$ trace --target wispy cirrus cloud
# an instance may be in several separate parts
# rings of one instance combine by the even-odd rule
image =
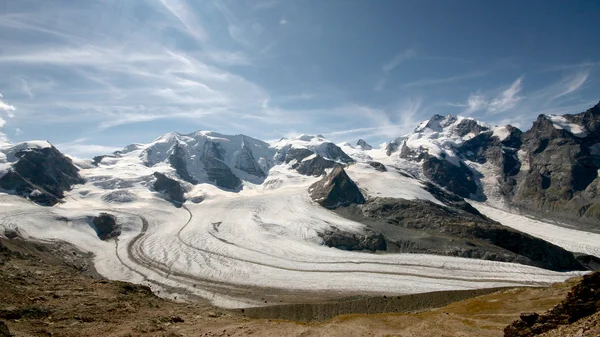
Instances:
[[[480,78],[488,74],[488,71],[475,71],[453,76],[447,77],[423,79],[410,82],[403,84],[403,87],[407,88],[416,87],[444,84],[452,83],[461,81],[466,80]]]
[[[417,52],[415,50],[411,49],[407,49],[403,51],[398,53],[391,59],[382,66],[382,70],[386,72],[390,72],[404,62],[411,59],[416,57],[417,56]]]
[[[189,34],[199,41],[202,42],[206,42],[208,40],[209,36],[197,17],[193,15],[193,11],[185,1],[181,0],[160,0],[162,4],[183,26],[188,34]]]
[[[466,109],[461,113],[469,115],[479,111],[484,111],[491,114],[496,114],[513,108],[521,101],[522,97],[518,95],[522,90],[523,75],[514,81],[509,87],[499,91],[491,97],[480,92],[470,94],[465,103],[449,103],[448,105],[456,107],[462,107]]]
[[[564,86],[564,90],[553,96],[551,100],[554,100],[559,98],[570,94],[580,89],[584,84],[588,78],[592,68],[588,68],[577,72],[573,75],[569,77],[562,81],[562,85]]]

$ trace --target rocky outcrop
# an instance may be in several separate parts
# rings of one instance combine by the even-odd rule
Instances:
[[[385,251],[387,248],[387,244],[383,235],[368,229],[365,230],[365,233],[351,233],[343,232],[336,228],[333,228],[318,235],[323,239],[323,244],[327,246],[343,250],[354,251],[358,251],[365,250],[373,252],[378,251]]]
[[[0,188],[13,192],[20,195],[26,196],[31,200],[41,205],[51,206],[59,202],[64,196],[64,192],[70,190],[74,184],[81,184],[85,182],[83,178],[79,175],[79,170],[74,166],[73,162],[54,147],[50,146],[45,148],[29,148],[19,151],[14,154],[17,160],[6,174],[0,178]]]
[[[363,150],[372,150],[373,148],[372,146],[367,143],[367,142],[362,139],[359,139],[356,145]]]
[[[158,172],[154,172],[153,176],[157,179],[154,183],[154,189],[159,192],[166,196],[168,200],[175,204],[177,206],[179,206],[185,202],[186,200],[184,196],[185,191],[177,181],[167,177],[163,174]]]
[[[102,240],[106,240],[120,236],[122,230],[120,225],[118,224],[114,215],[106,213],[100,213],[99,216],[94,217],[92,222],[95,230],[98,236]]]
[[[600,272],[595,272],[584,276],[581,282],[574,286],[564,300],[548,312],[544,314],[530,313],[525,313],[521,314],[520,320],[515,321],[504,329],[504,337],[522,337],[535,336],[555,329],[561,326],[572,324],[583,318],[590,316],[596,313],[600,312]]]
[[[352,204],[361,204],[365,202],[365,199],[355,183],[349,178],[342,166],[337,166],[326,176],[319,181],[313,184],[309,188],[309,193],[312,199],[324,207],[329,208],[335,208]]]
[[[366,163],[368,164],[376,170],[380,172],[386,172],[387,170],[387,168],[382,163],[374,161],[370,161]]]

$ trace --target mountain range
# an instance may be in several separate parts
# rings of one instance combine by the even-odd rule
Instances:
[[[494,262],[494,268],[527,266],[527,280],[509,274],[477,285],[471,281],[483,275],[462,275],[461,287],[482,287],[505,282],[540,283],[539,268],[560,273],[597,268],[600,255],[600,103],[584,112],[564,115],[540,115],[527,132],[510,125],[496,127],[468,117],[436,115],[420,124],[411,132],[377,149],[361,139],[355,144],[334,144],[321,135],[303,135],[270,143],[242,135],[226,135],[202,130],[188,134],[168,133],[147,144],[132,144],[117,152],[86,159],[71,158],[46,141],[32,141],[0,147],[0,187],[4,193],[1,202],[17,206],[0,210],[4,230],[41,238],[51,236],[85,246],[105,262],[128,255],[129,263],[121,261],[123,271],[111,271],[108,265],[100,268],[110,277],[137,281],[139,277],[165,289],[194,279],[260,287],[303,288],[289,279],[294,274],[316,269],[333,274],[335,262],[352,261],[380,266],[360,269],[364,272],[401,274],[382,267],[407,252],[419,256],[438,256],[444,265],[458,263],[455,258],[475,259],[483,263]],[[270,281],[233,276],[211,263],[233,265],[233,270],[256,273],[266,278],[269,268],[278,268],[290,273]],[[116,256],[108,257],[99,252],[102,244],[82,239],[106,242],[116,238]],[[13,213],[26,214],[26,209],[49,221],[43,225],[35,219],[19,222]],[[180,273],[178,281],[165,281],[163,274]],[[352,291],[375,291],[367,284]],[[458,283],[449,281],[442,287],[456,287]],[[223,290],[203,290],[220,294],[223,304]],[[101,212],[113,216],[98,221]],[[297,267],[310,261],[318,265]],[[254,299],[245,298],[242,303],[253,303]],[[126,248],[119,248],[119,242],[127,243]],[[319,288],[331,287],[326,281]]]

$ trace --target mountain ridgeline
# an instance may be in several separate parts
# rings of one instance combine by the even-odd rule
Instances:
[[[147,144],[132,144],[120,151],[86,160],[71,159],[46,142],[38,141],[0,146],[0,190],[24,197],[37,204],[49,206],[64,202],[73,186],[84,183],[86,188],[77,190],[84,197],[94,192],[105,203],[130,203],[147,198],[163,199],[178,207],[189,201],[196,203],[203,202],[205,193],[241,193],[248,189],[256,193],[287,186],[303,188],[313,207],[324,207],[349,220],[362,224],[363,228],[348,232],[334,226],[319,230],[317,234],[327,246],[348,250],[424,253],[520,263],[555,270],[577,270],[585,267],[571,252],[541,239],[502,225],[480,213],[470,202],[474,201],[543,218],[573,223],[581,229],[600,232],[600,103],[585,112],[560,116],[540,114],[530,130],[524,132],[513,126],[493,126],[465,117],[436,115],[420,124],[410,133],[389,142],[385,148],[374,148],[361,138],[354,146],[349,143],[336,145],[321,135],[286,138],[271,144],[243,135],[225,135],[214,132],[199,131],[188,134],[169,133]],[[395,188],[397,193],[386,193]]]
[[[501,201],[508,206],[533,215],[541,215],[567,221],[584,222],[600,229],[600,178],[598,174],[600,167],[600,103],[585,112],[560,116],[539,115],[532,128],[524,133],[514,126],[494,127],[467,118],[437,115],[422,124],[409,135],[393,142],[387,148],[389,155],[420,163],[423,175],[429,180],[462,197],[477,200]]]

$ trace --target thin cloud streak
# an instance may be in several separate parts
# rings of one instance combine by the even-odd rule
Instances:
[[[412,49],[407,49],[395,55],[392,59],[387,62],[382,66],[382,70],[386,72],[390,72],[404,62],[417,56],[417,53]]]

